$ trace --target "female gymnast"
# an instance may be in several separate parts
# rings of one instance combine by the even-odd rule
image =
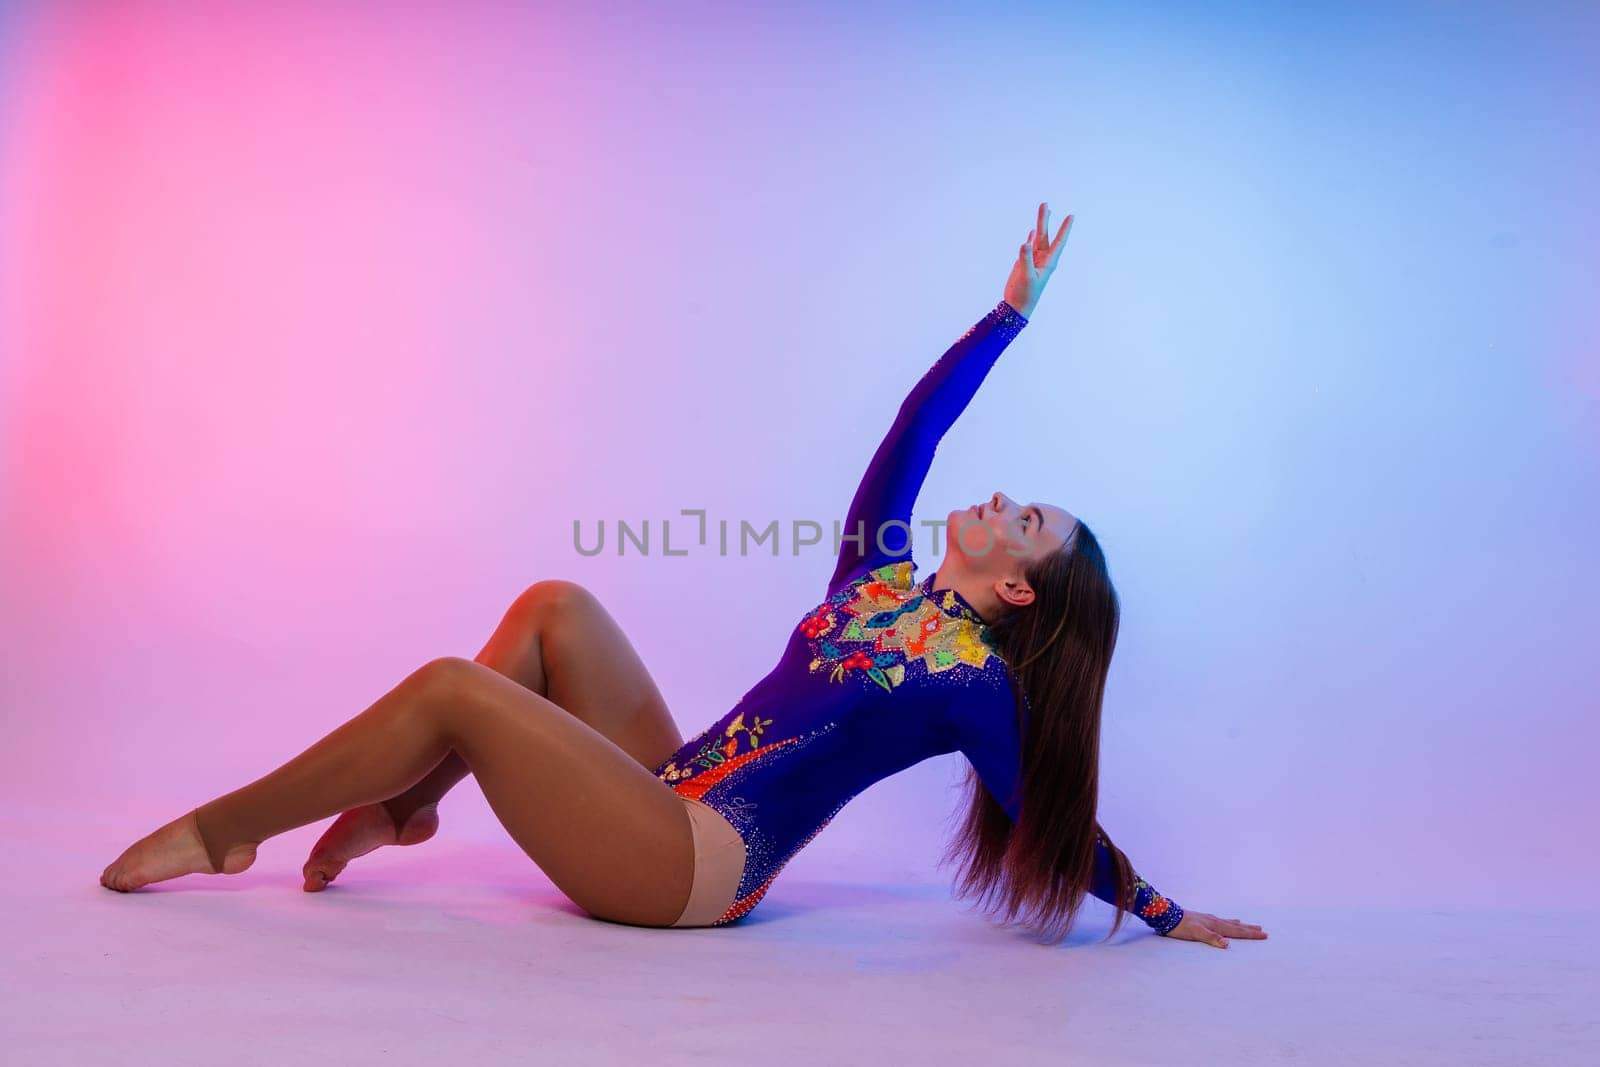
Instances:
[[[964,820],[943,860],[961,859],[958,896],[975,895],[1054,940],[1067,932],[1087,892],[1117,907],[1109,938],[1130,911],[1162,936],[1226,947],[1230,938],[1265,938],[1261,926],[1182,908],[1139,876],[1096,821],[1102,693],[1118,631],[1120,607],[1097,539],[1081,520],[1058,506],[1017,503],[1002,493],[947,515],[947,548],[938,569],[918,582],[909,555],[909,516],[940,439],[967,405],[1000,353],[1028,322],[1066,243],[1071,214],[1050,241],[1048,205],[1042,203],[996,305],[955,342],[913,388],[867,468],[844,521],[839,558],[823,601],[800,617],[777,666],[718,720],[685,743],[650,675],[618,625],[587,590],[566,580],[539,580],[517,597],[476,659],[442,656],[419,667],[373,705],[267,776],[201,805],[130,846],[101,876],[101,885],[120,892],[190,873],[236,874],[250,867],[263,840],[337,814],[303,868],[305,891],[323,891],[350,861],[383,845],[414,845],[435,835],[440,798],[470,772],[511,837],[565,894],[593,918],[654,927],[717,926],[749,914],[784,867],[855,796],[875,782],[932,756],[959,751],[971,761]]]

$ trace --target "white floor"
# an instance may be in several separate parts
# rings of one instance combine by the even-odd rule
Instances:
[[[940,887],[780,880],[757,911],[733,928],[656,931],[593,921],[563,897],[512,847],[435,841],[415,850],[386,850],[320,896],[300,892],[297,866],[311,838],[302,830],[267,843],[254,870],[229,879],[192,876],[129,895],[96,884],[108,856],[102,826],[88,832],[13,813],[4,816],[5,994],[0,1000],[0,1059],[9,1064],[583,1064],[864,1063],[892,1055],[909,1064],[1575,1064],[1600,1062],[1594,995],[1600,940],[1591,914],[1528,914],[1252,912],[1273,934],[1268,942],[1237,942],[1227,951],[1156,938],[1137,923],[1100,945],[1107,910],[1063,946],[1042,947],[963,911]]]

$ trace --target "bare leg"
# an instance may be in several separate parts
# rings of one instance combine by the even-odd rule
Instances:
[[[511,605],[475,660],[556,704],[602,734],[648,769],[654,769],[684,743],[657,685],[618,624],[591,593],[571,581],[547,580],[532,584]],[[418,783],[390,798],[344,812],[316,843],[303,868],[305,890],[318,892],[334,880],[349,862],[384,845],[420,843],[432,837],[438,828],[437,803],[469,772],[465,761],[452,751]]]
[[[620,627],[593,595],[576,583],[546,579],[531,586],[512,604],[476,659],[577,716],[652,770],[683,745],[682,737],[654,680]],[[469,772],[464,761],[453,753],[410,790],[385,802],[402,826],[406,815],[422,806],[436,803]]]
[[[662,927],[676,920],[688,898],[692,877],[693,845],[689,821],[680,799],[613,742],[542,697],[474,661],[447,656],[425,665],[363,712],[266,777],[205,804],[131,847],[101,875],[104,886],[124,890],[186,873],[233,872],[248,867],[259,844],[270,837],[358,805],[378,802],[414,786],[453,749],[471,770],[496,814],[518,844],[573,901],[597,918]]]

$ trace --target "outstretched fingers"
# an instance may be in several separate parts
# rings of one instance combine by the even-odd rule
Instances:
[[[1049,235],[1049,210],[1047,202],[1041,202],[1038,209],[1036,225],[1022,246],[1021,255],[1033,269],[1043,272],[1053,271],[1064,247],[1074,218],[1072,214],[1067,215],[1058,228],[1052,240]]]
[[[1268,935],[1259,924],[1246,923],[1236,919],[1215,919],[1213,924],[1228,936],[1255,939],[1265,939]]]
[[[1060,256],[1065,244],[1074,216],[1069,214],[1062,222],[1050,247],[1050,256],[1049,265],[1053,268]]]

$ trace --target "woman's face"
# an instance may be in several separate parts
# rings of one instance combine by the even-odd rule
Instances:
[[[986,502],[950,512],[947,524],[948,554],[958,557],[962,571],[991,580],[999,580],[1018,575],[1035,560],[1061,549],[1071,538],[1077,519],[1066,510],[1049,504],[1019,504],[999,491]]]

